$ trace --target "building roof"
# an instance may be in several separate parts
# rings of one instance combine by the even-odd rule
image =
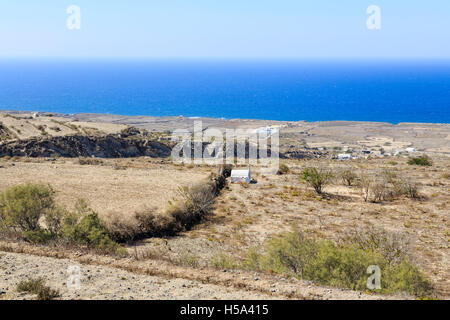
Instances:
[[[246,169],[248,170],[232,170],[231,172],[231,176],[249,176],[250,174],[250,170]]]

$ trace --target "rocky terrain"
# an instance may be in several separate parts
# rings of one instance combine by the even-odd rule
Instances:
[[[168,146],[162,143],[142,138],[127,139],[120,135],[92,136],[86,136],[77,135],[73,136],[39,137],[22,140],[9,141],[0,145],[0,157],[8,156],[35,157],[69,157],[67,158],[80,157],[115,158],[124,158],[146,156],[155,158],[157,157],[164,158],[170,156],[171,150]]]

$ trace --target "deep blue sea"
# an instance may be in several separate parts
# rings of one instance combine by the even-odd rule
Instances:
[[[283,120],[356,120],[361,121],[450,123],[450,61],[315,61],[311,60],[283,61],[143,60],[104,60],[36,59],[32,60],[16,59],[2,59],[0,63],[0,110],[27,110],[69,113],[105,113],[127,115],[176,116],[198,116],[222,118],[241,118]]]

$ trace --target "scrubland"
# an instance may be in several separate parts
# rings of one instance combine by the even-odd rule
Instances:
[[[216,298],[334,299],[449,298],[450,260],[449,250],[450,234],[449,211],[450,187],[450,161],[448,157],[432,156],[430,167],[401,156],[387,158],[344,161],[326,160],[285,160],[278,175],[265,175],[259,166],[251,169],[255,184],[228,184],[226,170],[208,166],[176,165],[165,159],[134,158],[128,159],[57,159],[4,158],[0,160],[0,199],[3,225],[0,248],[0,296],[4,298],[34,298],[40,294],[21,293],[17,288],[25,273],[22,264],[26,264],[33,281],[49,283],[49,298],[61,299],[93,298],[108,299],[131,298],[211,298],[203,290],[213,290]],[[71,263],[82,265],[82,293],[68,292],[64,285],[65,269]],[[382,290],[370,291],[365,285],[367,265],[380,265]],[[16,216],[30,211],[28,205],[35,207],[37,201],[40,206],[37,222],[24,226]],[[151,294],[146,282],[161,285],[161,294]],[[174,282],[175,295],[162,290]],[[47,273],[54,264],[53,274]],[[142,290],[135,285],[142,283]]]

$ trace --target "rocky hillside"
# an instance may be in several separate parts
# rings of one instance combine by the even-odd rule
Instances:
[[[161,142],[140,138],[136,138],[124,137],[120,135],[90,136],[74,135],[76,136],[36,137],[24,140],[20,140],[10,141],[0,144],[0,157],[7,156],[46,157],[88,157],[111,158],[137,157],[141,156],[158,157],[169,157],[171,153],[171,148]]]

